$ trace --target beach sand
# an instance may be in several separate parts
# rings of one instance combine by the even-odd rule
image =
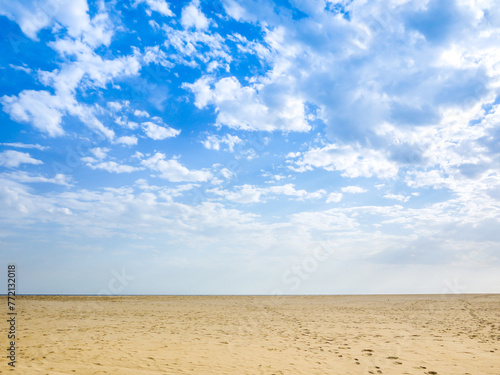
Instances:
[[[16,298],[17,316],[17,364],[13,371],[7,364],[7,322],[2,318],[0,343],[3,351],[0,369],[1,374],[185,374],[427,374],[500,374],[500,295],[389,295],[381,296],[131,296],[123,297],[61,296],[25,296]],[[2,296],[2,305],[7,306],[6,299]]]

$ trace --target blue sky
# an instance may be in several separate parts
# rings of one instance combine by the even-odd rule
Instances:
[[[449,293],[500,292],[500,122],[500,9],[493,0],[293,1],[187,1],[141,0],[101,2],[80,0],[0,1],[0,25],[4,36],[0,41],[0,246],[2,264],[18,263],[20,293],[163,294]]]

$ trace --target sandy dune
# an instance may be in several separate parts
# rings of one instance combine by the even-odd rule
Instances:
[[[3,354],[0,364],[0,373],[43,374],[305,374],[500,374],[500,295],[479,295],[421,296],[289,296],[285,297],[239,296],[55,297],[18,297],[18,364],[12,373]],[[2,332],[6,332],[6,319],[2,319]]]

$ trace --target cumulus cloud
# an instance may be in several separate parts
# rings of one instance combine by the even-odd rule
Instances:
[[[77,36],[90,27],[90,19],[88,15],[88,6],[86,0],[77,0],[69,2],[40,2],[27,0],[29,1],[20,2],[0,1],[0,14],[4,15],[18,23],[22,31],[29,37],[33,39],[37,39],[37,33],[42,29],[54,25],[54,23],[58,23],[68,28],[68,32],[73,36]]]
[[[144,131],[148,137],[154,140],[163,140],[163,139],[175,137],[180,134],[180,130],[174,129],[167,126],[166,127],[160,126],[148,121],[142,123],[142,127]]]
[[[216,107],[218,124],[250,129],[254,127],[232,111],[234,107],[224,100],[224,92],[238,93],[247,90],[240,98],[241,106],[252,110],[260,124],[265,124],[263,112],[271,113],[282,104],[266,102],[269,93],[291,92],[303,102],[321,109],[316,118],[324,124],[327,136],[341,147],[346,147],[340,161],[327,162],[326,152],[310,164],[305,159],[313,157],[312,152],[305,156],[298,170],[328,163],[327,170],[341,170],[344,177],[373,176],[384,178],[395,176],[399,166],[415,168],[423,165],[446,169],[457,157],[457,151],[471,150],[471,140],[480,139],[486,128],[482,125],[471,127],[469,123],[482,117],[485,109],[495,103],[500,71],[499,50],[490,46],[498,44],[498,33],[492,32],[496,11],[491,2],[477,3],[431,1],[426,7],[415,1],[400,2],[389,5],[382,1],[361,2],[353,1],[334,9],[315,2],[296,4],[297,10],[308,16],[297,19],[277,17],[271,2],[245,2],[224,0],[225,12],[236,20],[255,24],[264,31],[270,69],[261,75],[252,77],[251,84],[245,87],[229,81],[230,76],[219,80],[205,76],[188,86],[195,95],[195,105],[202,109],[211,104]],[[475,160],[460,169],[466,173],[469,164],[486,165]],[[364,161],[356,161],[345,154],[353,156],[358,153]],[[379,131],[385,127],[393,128],[390,132]],[[217,93],[215,83],[223,82]],[[258,92],[251,92],[252,87],[258,87]],[[448,175],[453,171],[447,169],[443,174]],[[242,110],[246,118],[253,118]]]
[[[328,171],[340,171],[342,176],[351,178],[360,177],[369,177],[376,176],[380,178],[385,178],[396,177],[398,170],[398,166],[387,159],[383,152],[369,149],[364,149],[359,146],[331,144],[320,148],[313,148],[303,153],[302,157],[294,162],[295,166],[290,166],[290,168],[298,172],[303,172],[312,170],[316,168],[322,168]]]
[[[83,162],[92,169],[97,170],[104,170],[111,173],[129,173],[137,171],[144,169],[143,167],[136,167],[124,164],[118,163],[114,161],[106,160],[108,157],[109,148],[97,147],[89,150],[93,156],[82,157],[81,160]]]
[[[211,78],[207,76],[201,78],[197,80],[192,84],[186,83],[183,84],[183,87],[188,89],[192,91],[195,95],[195,101],[194,103],[197,108],[202,109],[208,105],[212,100],[213,96],[212,91],[210,86]]]
[[[33,164],[36,165],[44,163],[40,160],[32,158],[29,153],[20,152],[12,150],[8,150],[0,153],[0,165],[10,168],[16,168],[20,166],[18,165],[25,164]]]
[[[409,196],[405,196],[400,194],[396,194],[388,193],[384,195],[384,198],[397,200],[403,202],[407,202],[410,198]]]
[[[58,40],[52,44],[60,53],[75,56],[77,61],[64,64],[61,70],[57,69],[51,72],[41,72],[40,74],[44,83],[55,88],[56,94],[54,95],[45,90],[36,91],[32,90],[23,90],[19,95],[3,96],[0,100],[4,109],[14,121],[29,123],[41,131],[53,137],[64,135],[62,120],[65,115],[72,115],[77,117],[88,126],[99,131],[110,139],[114,139],[114,132],[106,127],[96,116],[94,108],[77,102],[74,97],[76,88],[84,81],[87,87],[103,87],[108,81],[117,76],[137,74],[140,66],[135,57],[119,58],[105,62],[87,46],[78,41],[64,40]]]
[[[248,184],[245,184],[240,186],[236,186],[231,190],[226,190],[218,188],[210,189],[209,192],[223,197],[227,200],[242,204],[262,202],[264,197],[268,196],[278,196],[282,195],[295,198],[300,201],[315,199],[321,198],[326,195],[326,191],[322,189],[313,192],[309,192],[303,189],[297,190],[293,184],[277,185],[264,188]]]
[[[112,161],[99,162],[95,163],[90,160],[86,159],[87,163],[85,164],[92,169],[104,170],[111,173],[129,173],[143,169],[144,168],[130,166],[128,165],[122,164]]]
[[[253,86],[242,86],[235,77],[229,77],[223,78],[213,84],[213,88],[209,85],[210,79],[205,76],[191,84],[186,83],[182,86],[195,93],[195,105],[199,108],[203,108],[209,104],[214,104],[217,114],[217,124],[236,129],[255,131],[260,130],[268,131],[279,130],[286,132],[293,131],[306,132],[311,129],[306,116],[305,103],[299,98],[288,94],[280,93],[278,97],[273,98],[273,105],[265,105],[266,101]]]
[[[152,13],[151,11],[154,11],[159,13],[163,15],[163,16],[170,17],[174,15],[172,11],[170,10],[169,5],[165,0],[135,0],[134,5],[137,6],[137,5],[142,3],[146,4],[149,9],[145,9],[147,13],[150,17]]]
[[[328,194],[326,201],[326,203],[333,203],[331,202],[337,203],[341,201],[343,196],[342,193],[337,193],[333,192],[333,193]]]
[[[15,142],[11,143],[0,143],[0,145],[18,148],[28,148],[28,149],[32,148],[40,150],[50,149],[49,148],[48,146],[44,146],[37,144],[27,144],[19,142]]]
[[[199,1],[196,0],[192,2],[182,10],[181,20],[181,24],[186,28],[194,27],[201,30],[207,29],[209,25],[209,21],[201,11],[199,8]]]
[[[303,189],[296,190],[294,184],[285,184],[287,185],[276,186],[272,186],[264,189],[264,191],[275,194],[282,194],[286,196],[292,196],[296,197],[300,200],[313,199],[318,199],[323,197],[326,193],[326,191],[322,189],[313,192],[309,192]]]
[[[53,178],[49,178],[41,176],[32,175],[26,172],[20,171],[16,171],[18,172],[3,173],[0,178],[5,178],[19,182],[24,183],[48,183],[66,186],[72,186],[70,183],[71,179],[69,176],[62,174],[56,174]]]
[[[244,204],[253,203],[257,203],[261,201],[262,190],[257,187],[247,184],[238,187],[235,191],[231,191],[219,189],[213,189],[209,192],[222,196],[226,199],[234,202]]]
[[[165,155],[159,152],[149,158],[141,161],[142,165],[154,171],[160,172],[159,177],[174,182],[187,182],[206,181],[213,176],[208,170],[191,170],[182,165],[175,159],[167,160]]]
[[[226,71],[231,70],[229,65],[233,60],[230,47],[225,43],[225,39],[218,33],[205,30],[191,29],[193,28],[179,30],[168,25],[163,25],[162,30],[166,38],[164,47],[168,53],[169,62],[189,66],[193,68],[198,67],[207,66],[207,71],[211,71],[222,69]]]
[[[53,137],[63,135],[64,131],[61,125],[62,119],[64,112],[68,105],[74,104],[66,100],[66,102],[59,97],[52,95],[47,91],[42,91],[24,90],[17,96],[3,96],[1,99],[4,111],[8,113],[14,121],[30,123],[39,130]]]
[[[31,75],[32,71],[30,68],[26,68],[25,66],[19,66],[11,64],[8,65],[15,70],[22,71],[26,73]]]
[[[130,121],[126,118],[120,116],[115,119],[115,123],[116,123],[121,126],[128,129],[133,130],[137,129],[139,126],[138,122]]]
[[[118,76],[136,75],[141,67],[135,55],[106,60],[94,52],[95,48],[102,44],[109,45],[113,27],[107,15],[104,3],[99,4],[98,11],[91,20],[88,14],[88,6],[86,0],[78,0],[73,2],[64,2],[42,3],[30,1],[23,3],[0,2],[0,14],[4,14],[18,23],[23,31],[30,37],[36,39],[37,32],[46,27],[53,27],[55,31],[62,26],[68,30],[65,38],[57,38],[47,44],[61,55],[63,61],[58,68],[51,71],[38,70],[40,82],[55,89],[53,94],[47,90],[23,90],[18,95],[4,96],[0,99],[4,109],[14,121],[29,123],[41,131],[53,137],[64,135],[62,123],[65,115],[75,116],[88,126],[99,131],[109,139],[114,139],[114,132],[106,127],[96,116],[96,109],[78,102],[75,98],[75,89],[103,88],[112,79]]]
[[[221,137],[215,135],[211,135],[201,142],[205,148],[219,151],[222,145],[226,144],[229,151],[232,152],[234,151],[234,146],[238,144],[242,144],[243,140],[237,136],[229,135],[231,134],[227,134]]]
[[[138,138],[134,136],[123,136],[118,138],[117,138],[116,142],[120,144],[124,144],[128,146],[132,146],[137,144],[138,142]]]
[[[108,148],[97,147],[89,150],[97,159],[101,160],[106,158],[107,157],[107,153],[111,150]]]
[[[93,45],[102,44],[108,44],[112,33],[113,28],[108,18],[103,6],[99,6],[99,12],[91,19],[88,13],[88,5],[86,0],[42,2],[34,0],[29,0],[21,2],[13,2],[2,0],[0,3],[0,14],[4,15],[19,24],[22,32],[32,39],[37,40],[37,36],[40,30],[50,27],[56,29],[61,27],[66,28],[69,35],[74,38],[81,37],[88,43]]]
[[[147,111],[135,110],[134,113],[135,116],[138,117],[144,117],[149,118],[150,116],[148,112]]]
[[[357,194],[367,192],[368,190],[358,186],[345,186],[347,187],[342,187],[341,190],[344,193]]]
[[[114,111],[120,111],[123,107],[123,106],[120,102],[112,101],[108,101],[106,105]]]
[[[115,77],[137,75],[141,67],[137,54],[133,54],[126,56],[121,56],[110,59],[105,59],[96,53],[92,47],[81,41],[67,38],[65,39],[59,39],[50,43],[51,47],[67,60],[60,69],[55,70],[51,72],[42,72],[41,75],[43,82],[52,86],[59,92],[68,94],[72,93],[81,82],[83,80],[86,86],[102,88]]]

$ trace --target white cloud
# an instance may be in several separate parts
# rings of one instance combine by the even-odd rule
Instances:
[[[104,136],[111,141],[114,139],[115,135],[114,131],[104,126],[102,122],[95,117],[94,108],[82,105],[78,105],[69,109],[69,113],[73,115],[78,117],[82,122],[84,124],[91,129],[100,133]]]
[[[133,54],[128,56],[121,56],[111,59],[104,59],[99,55],[95,53],[92,47],[78,40],[66,39],[59,39],[48,44],[62,56],[70,59],[62,65],[62,68],[49,72],[41,72],[41,77],[44,83],[52,85],[59,93],[73,93],[78,84],[83,80],[85,86],[104,88],[106,84],[116,77],[132,76],[137,75],[141,67],[136,49]]]
[[[186,182],[207,181],[212,175],[209,171],[203,170],[190,170],[182,165],[175,159],[166,160],[166,158],[164,154],[158,152],[150,158],[141,161],[142,165],[154,171],[157,171],[161,173],[158,177],[166,179],[172,182]]]
[[[128,165],[118,163],[114,161],[104,161],[108,156],[109,148],[97,147],[89,150],[93,157],[82,157],[81,160],[83,162],[92,169],[97,170],[103,170],[107,171],[111,173],[129,173],[140,170],[145,169],[141,167],[135,167]]]
[[[173,12],[170,10],[169,5],[165,0],[135,0],[134,6],[137,6],[139,4],[144,3],[150,8],[145,10],[150,17],[151,15],[151,11],[154,11],[159,13],[163,15],[164,16],[170,17],[174,16]]]
[[[141,160],[142,158],[143,160],[144,154],[138,151],[136,151],[132,157],[132,158]]]
[[[499,15],[493,2],[431,2],[424,7],[413,1],[397,1],[388,8],[384,2],[350,2],[343,5],[349,13],[349,22],[340,14],[313,2],[299,2],[295,7],[309,16],[297,21],[279,17],[263,3],[258,7],[242,2],[226,0],[223,4],[227,14],[235,19],[259,25],[265,33],[265,43],[270,53],[260,55],[261,61],[271,66],[268,71],[250,78],[248,87],[242,87],[227,77],[224,90],[215,91],[216,77],[204,76],[189,87],[195,95],[195,103],[200,109],[214,104],[218,117],[217,124],[243,128],[258,117],[264,125],[264,107],[271,112],[282,104],[272,104],[264,99],[291,92],[304,103],[311,104],[320,109],[317,119],[322,120],[328,136],[339,144],[338,148],[309,150],[296,163],[289,161],[298,172],[321,167],[329,171],[339,171],[343,177],[364,177],[395,178],[400,170],[427,167],[425,171],[409,171],[406,182],[413,187],[450,188],[456,192],[468,184],[468,191],[482,175],[498,170],[498,164],[484,143],[494,144],[498,137],[489,124],[482,120],[487,112],[496,112],[494,104],[500,82],[499,37],[490,21]],[[243,108],[252,108],[252,114],[234,115],[226,92],[235,93]],[[441,26],[437,29],[424,27],[423,19]],[[248,43],[239,37],[242,52]],[[251,92],[238,97],[237,93],[246,90]],[[390,131],[380,131],[389,126]]]
[[[71,233],[83,235],[88,238],[117,235],[118,241],[151,237],[151,233],[155,233],[162,237],[162,243],[186,249],[210,249],[206,240],[213,244],[213,240],[224,246],[234,247],[241,240],[241,236],[256,234],[255,241],[260,242],[273,237],[267,233],[269,227],[256,222],[256,215],[227,208],[220,203],[205,202],[195,206],[172,202],[169,194],[177,196],[183,191],[190,190],[193,186],[189,184],[183,184],[171,189],[143,190],[136,192],[129,187],[93,190],[77,190],[51,194],[33,194],[26,186],[10,181],[0,180],[0,187],[0,221],[8,218],[10,223],[23,223],[26,217],[42,222],[58,223],[62,228],[63,233]],[[79,214],[70,215],[71,211]],[[132,213],[124,216],[124,212]],[[144,182],[138,183],[144,187]],[[139,219],[142,225],[137,225]]]
[[[209,87],[210,78],[203,77],[191,84],[182,85],[195,94],[195,105],[199,108],[203,108],[209,104],[215,105],[217,114],[217,124],[243,130],[258,130],[273,131],[273,130],[306,132],[311,129],[306,117],[305,103],[300,98],[281,93],[272,107],[265,104],[266,101],[253,86],[242,86],[235,77],[222,78],[213,85],[213,89]]]
[[[146,47],[142,56],[142,60],[145,65],[148,65],[152,63],[160,65],[166,68],[172,68],[176,65],[169,60],[170,56],[167,55],[164,50],[160,49],[160,45],[156,45],[152,47]]]
[[[128,129],[133,130],[137,129],[139,126],[139,124],[135,122],[131,121],[128,121],[128,119],[121,117],[117,117],[114,122],[121,126]]]
[[[183,196],[185,192],[189,191],[199,186],[198,184],[182,184],[172,187],[159,186],[155,185],[150,185],[147,180],[143,179],[139,179],[135,181],[134,185],[138,187],[141,191],[156,192],[158,198],[166,199],[164,200],[168,202],[173,202],[174,198]]]
[[[347,187],[342,187],[341,190],[344,193],[357,194],[367,192],[368,190],[358,186],[345,186]]]
[[[32,39],[37,40],[37,35],[40,30],[50,27],[55,31],[63,27],[67,29],[69,35],[73,38],[81,38],[90,45],[109,44],[110,39],[113,32],[113,26],[108,18],[103,4],[99,4],[97,14],[91,19],[88,13],[88,5],[86,0],[60,1],[41,2],[34,0],[28,0],[21,2],[15,2],[4,0],[0,2],[0,14],[7,16],[10,19],[18,23],[23,33]]]
[[[111,108],[112,110],[116,111],[120,111],[123,107],[123,105],[121,103],[113,101],[109,101],[108,103],[107,101],[107,106]]]
[[[26,68],[25,66],[19,66],[11,64],[9,64],[10,67],[16,70],[25,72],[27,74],[31,75],[32,71],[30,68]]]
[[[89,157],[82,157],[81,160],[83,162],[88,164],[86,165],[89,165],[94,164],[98,162],[98,160],[93,157],[87,156]]]
[[[30,123],[35,127],[53,137],[63,135],[64,131],[61,124],[65,109],[69,106],[73,105],[71,99],[61,100],[59,96],[52,95],[47,91],[42,91],[24,90],[17,96],[3,96],[1,99],[4,111],[9,114],[14,121]]]
[[[409,196],[405,196],[400,194],[396,194],[388,193],[384,195],[384,198],[397,200],[403,202],[407,202],[410,198]]]
[[[149,118],[150,116],[148,112],[139,110],[135,110],[134,113],[135,116],[138,117],[144,117]]]
[[[148,23],[154,30],[158,30],[160,29],[160,25],[155,21],[153,20],[149,20]]]
[[[237,21],[239,21],[246,18],[246,12],[245,8],[240,5],[236,0],[224,0],[223,3],[226,13],[230,16]]]
[[[139,142],[138,141],[137,137],[133,136],[122,136],[117,139],[116,142],[120,144],[124,144],[130,146],[135,145]]]
[[[99,131],[112,141],[115,133],[100,122],[94,113],[99,110],[98,106],[91,107],[85,104],[78,103],[75,98],[76,89],[79,88],[85,91],[89,89],[104,88],[113,78],[133,75],[137,75],[141,66],[136,55],[118,57],[107,61],[93,51],[97,45],[87,38],[95,37],[104,42],[105,36],[102,29],[89,25],[90,29],[84,28],[85,38],[78,38],[70,32],[68,37],[49,42],[49,46],[59,53],[63,61],[58,68],[50,72],[46,71],[38,71],[40,81],[45,85],[53,87],[55,91],[54,95],[45,90],[36,91],[32,90],[25,90],[16,96],[2,96],[1,101],[4,109],[14,121],[31,123],[35,127],[53,137],[63,135],[62,119],[66,114],[78,117],[82,122],[91,128]],[[103,26],[107,21],[107,15],[101,12],[96,15],[93,20]],[[119,110],[120,103],[115,102],[109,103],[110,109]]]
[[[218,173],[223,177],[226,179],[229,179],[235,176],[234,172],[232,172],[228,169],[226,168],[222,168]]]
[[[144,168],[135,167],[127,165],[121,164],[119,164],[113,161],[107,161],[105,162],[100,162],[96,163],[88,162],[85,164],[88,166],[92,169],[98,169],[107,171],[111,173],[130,173],[136,171],[141,170]]]
[[[272,62],[272,54],[268,47],[261,43],[255,40],[249,40],[245,37],[238,33],[234,33],[230,36],[228,36],[228,39],[235,43],[237,47],[239,53],[243,54],[247,54],[256,55],[263,61],[268,62]],[[206,70],[210,73],[210,68]]]
[[[0,145],[18,148],[26,148],[30,149],[32,148],[36,149],[41,150],[49,149],[51,147],[46,146],[42,146],[38,144],[26,144],[18,142],[15,142],[11,143],[0,143]]]
[[[195,27],[196,29],[203,30],[208,28],[209,24],[208,20],[199,8],[199,1],[196,0],[192,2],[182,10],[181,20],[181,24],[186,28]]]
[[[228,200],[239,203],[255,203],[262,202],[262,197],[267,196],[275,196],[284,195],[290,197],[295,197],[300,201],[315,199],[319,199],[326,195],[326,191],[322,189],[313,192],[309,192],[303,189],[297,190],[293,184],[279,185],[261,188],[253,185],[246,184],[239,186],[235,186],[233,190],[225,190],[218,188],[210,189],[209,192],[223,197]]]
[[[213,135],[208,136],[206,140],[202,141],[201,142],[205,148],[219,151],[221,148],[221,144],[226,144],[230,152],[234,152],[234,145],[243,143],[243,140],[236,136],[231,135],[227,134],[222,137],[220,137]]]
[[[143,122],[142,125],[144,131],[148,137],[154,140],[163,140],[163,139],[175,137],[180,134],[181,131],[179,130],[168,127],[164,127],[157,125],[152,122]]]
[[[342,193],[334,193],[336,192],[328,194],[327,198],[326,203],[330,203],[334,202],[337,203],[341,201],[343,196]]]
[[[192,91],[195,95],[195,101],[194,103],[197,108],[202,109],[208,105],[213,99],[213,94],[210,87],[211,77],[206,76],[199,79],[192,84],[186,83],[183,84],[183,87],[188,89]]]
[[[97,159],[101,160],[106,158],[107,157],[107,153],[111,150],[108,148],[96,147],[98,148],[93,148],[89,150]]]
[[[251,185],[246,184],[241,186],[237,187],[235,191],[231,191],[218,189],[211,189],[209,192],[222,196],[226,199],[230,201],[243,204],[256,203],[261,202],[261,195],[263,194],[263,190]]]
[[[213,67],[222,68],[228,73],[230,69],[230,64],[233,59],[229,46],[225,43],[225,39],[217,33],[213,33],[206,30],[188,29],[180,30],[164,24],[161,29],[164,31],[166,40],[164,44],[165,48],[173,53],[169,53],[169,61],[174,63],[186,65],[194,68],[206,64],[211,71]]]
[[[272,175],[271,177],[273,181],[266,181],[266,183],[272,183],[274,181],[279,181],[284,180],[291,177],[291,175],[285,176],[284,176],[280,174],[275,174],[277,175]],[[263,176],[267,177],[269,175],[267,174],[263,174]]]
[[[0,14],[4,15],[18,23],[22,31],[28,36],[33,39],[37,39],[37,34],[41,29],[51,26],[57,22],[68,28],[68,33],[73,36],[77,36],[81,34],[90,27],[90,20],[88,14],[88,6],[86,0],[76,0],[68,2],[64,1],[50,2],[39,2],[32,0],[22,2],[0,1]]]
[[[321,189],[314,192],[309,192],[305,190],[301,189],[302,190],[296,190],[294,184],[285,184],[287,185],[276,186],[272,186],[264,189],[264,191],[276,194],[282,194],[288,196],[294,196],[299,198],[299,200],[312,199],[317,199],[321,198],[326,194],[325,190]]]
[[[17,96],[2,96],[1,101],[4,109],[15,121],[31,123],[35,127],[53,137],[65,134],[62,125],[63,116],[67,114],[78,117],[82,122],[91,128],[99,131],[111,141],[114,137],[114,132],[106,127],[95,117],[95,108],[77,102],[74,97],[76,88],[81,87],[85,89],[92,88],[104,88],[109,81],[116,77],[134,75],[139,72],[140,66],[136,56],[121,57],[111,60],[104,60],[93,51],[90,46],[79,40],[59,39],[49,44],[63,56],[76,58],[62,64],[62,67],[51,72],[39,71],[41,81],[45,84],[54,87],[56,94],[52,95],[47,91],[24,90]]]
[[[396,177],[398,170],[397,164],[389,160],[385,154],[381,151],[369,149],[365,149],[359,146],[330,144],[321,148],[313,148],[303,153],[302,158],[294,162],[295,166],[290,166],[291,169],[299,172],[311,171],[315,168],[322,168],[328,171],[341,171],[342,176],[351,178],[360,177],[370,177],[375,176],[381,178],[387,178]]]
[[[71,178],[69,176],[62,174],[56,174],[54,178],[48,178],[41,176],[34,176],[22,171],[15,172],[1,174],[2,178],[7,178],[18,182],[25,183],[49,183],[66,186],[72,186],[70,183]]]
[[[443,188],[449,188],[454,189],[457,187],[457,183],[455,179],[449,178],[445,178],[443,171],[434,169],[429,171],[411,171],[407,173],[406,178],[406,183],[411,187],[415,188],[428,187],[432,187],[436,189]]]
[[[303,212],[290,215],[290,222],[303,231],[317,230],[326,232],[335,231],[350,231],[356,229],[359,225],[356,220],[348,216],[344,213],[340,212],[335,209],[316,212]]]
[[[39,160],[32,158],[29,153],[25,153],[12,150],[7,150],[0,153],[0,165],[10,168],[15,168],[22,164],[32,164],[36,165],[43,164],[43,162]]]

